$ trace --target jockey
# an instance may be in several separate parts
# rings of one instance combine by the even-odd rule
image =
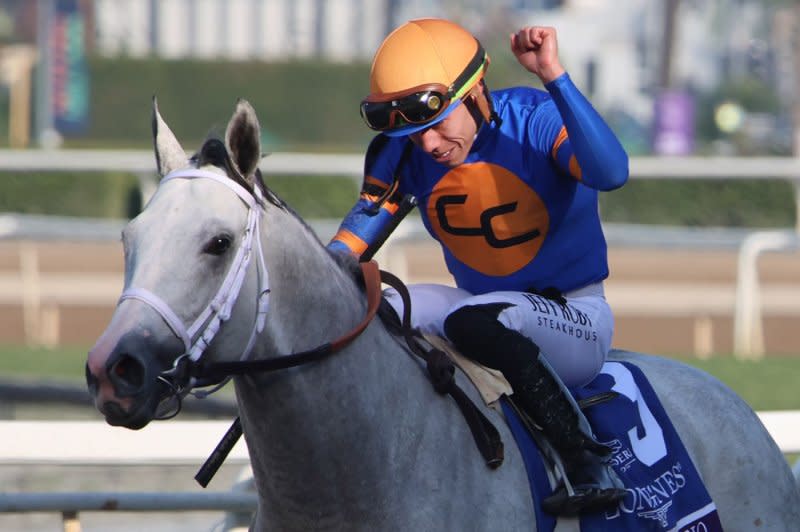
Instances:
[[[607,248],[598,213],[598,192],[620,188],[628,178],[628,157],[614,134],[571,80],[559,61],[556,30],[546,27],[525,27],[510,36],[510,48],[522,66],[541,80],[546,90],[518,87],[489,92],[484,77],[490,59],[477,39],[462,27],[442,19],[412,20],[393,31],[376,51],[370,74],[370,94],[361,102],[361,115],[368,126],[379,133],[372,141],[365,156],[365,176],[361,196],[327,247],[360,255],[392,219],[401,198],[408,193],[418,198],[422,222],[431,236],[439,242],[456,286],[411,285],[412,323],[424,331],[445,335],[463,354],[484,365],[501,371],[514,389],[512,400],[536,422],[560,455],[576,488],[574,496],[562,486],[544,507],[552,513],[573,514],[614,506],[625,494],[605,459],[611,449],[597,442],[568,389],[588,383],[598,374],[610,348],[614,328],[612,312],[604,296],[603,281],[608,275]],[[400,314],[402,302],[391,289],[386,296]]]

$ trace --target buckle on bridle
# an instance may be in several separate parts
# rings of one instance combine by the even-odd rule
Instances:
[[[191,366],[192,362],[188,353],[186,353],[181,355],[174,360],[172,368],[161,373],[158,378],[165,382],[168,378],[170,386],[182,391],[189,384],[191,377]]]
[[[193,362],[187,352],[174,360],[172,368],[163,372],[157,376],[157,382],[161,383],[165,389],[159,402],[156,413],[155,419],[160,420],[166,420],[175,417],[181,411],[183,398],[191,388],[191,367]]]

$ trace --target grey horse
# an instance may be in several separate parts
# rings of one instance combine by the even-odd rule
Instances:
[[[165,404],[186,393],[194,382],[180,384],[177,376],[186,365],[241,360],[267,360],[316,348],[357,330],[369,311],[356,260],[330,254],[306,224],[263,185],[258,170],[261,156],[259,123],[250,103],[239,101],[223,139],[211,139],[190,159],[153,105],[153,123],[157,168],[163,179],[144,211],[124,229],[125,267],[124,292],[109,325],[87,356],[87,381],[96,404],[109,424],[136,429],[163,415]],[[455,379],[497,428],[506,446],[503,466],[489,470],[477,451],[466,423],[452,401],[434,391],[420,364],[379,319],[373,319],[339,351],[321,360],[280,371],[239,375],[233,379],[259,500],[253,530],[410,530],[506,531],[535,529],[534,514],[523,460],[501,415],[485,406],[466,378],[458,371]],[[612,359],[632,362],[646,373],[682,438],[717,507],[725,530],[797,530],[800,522],[800,494],[786,460],[751,408],[728,388],[705,373],[672,360],[631,352],[613,351]]]

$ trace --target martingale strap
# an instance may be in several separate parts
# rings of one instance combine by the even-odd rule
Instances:
[[[444,352],[427,342],[419,331],[413,328],[410,323],[411,307],[410,295],[406,286],[401,280],[389,272],[381,271],[381,280],[395,289],[403,300],[403,313],[400,330],[411,352],[425,361],[429,376],[435,390],[442,395],[450,395],[458,406],[470,429],[476,444],[488,467],[494,469],[502,465],[504,458],[504,445],[497,429],[458,385],[455,380],[455,364]]]

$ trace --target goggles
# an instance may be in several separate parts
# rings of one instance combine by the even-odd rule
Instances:
[[[436,118],[449,106],[454,93],[440,83],[412,88],[410,91],[381,95],[381,101],[372,101],[368,98],[361,102],[361,116],[369,127],[374,130],[382,131],[409,124],[424,124]]]
[[[479,43],[477,52],[460,76],[448,87],[437,83],[417,86],[403,91],[366,97],[361,103],[360,109],[361,115],[367,126],[376,131],[385,131],[408,125],[419,125],[434,121],[444,113],[451,105],[464,97],[477,79],[482,75],[489,58]]]

